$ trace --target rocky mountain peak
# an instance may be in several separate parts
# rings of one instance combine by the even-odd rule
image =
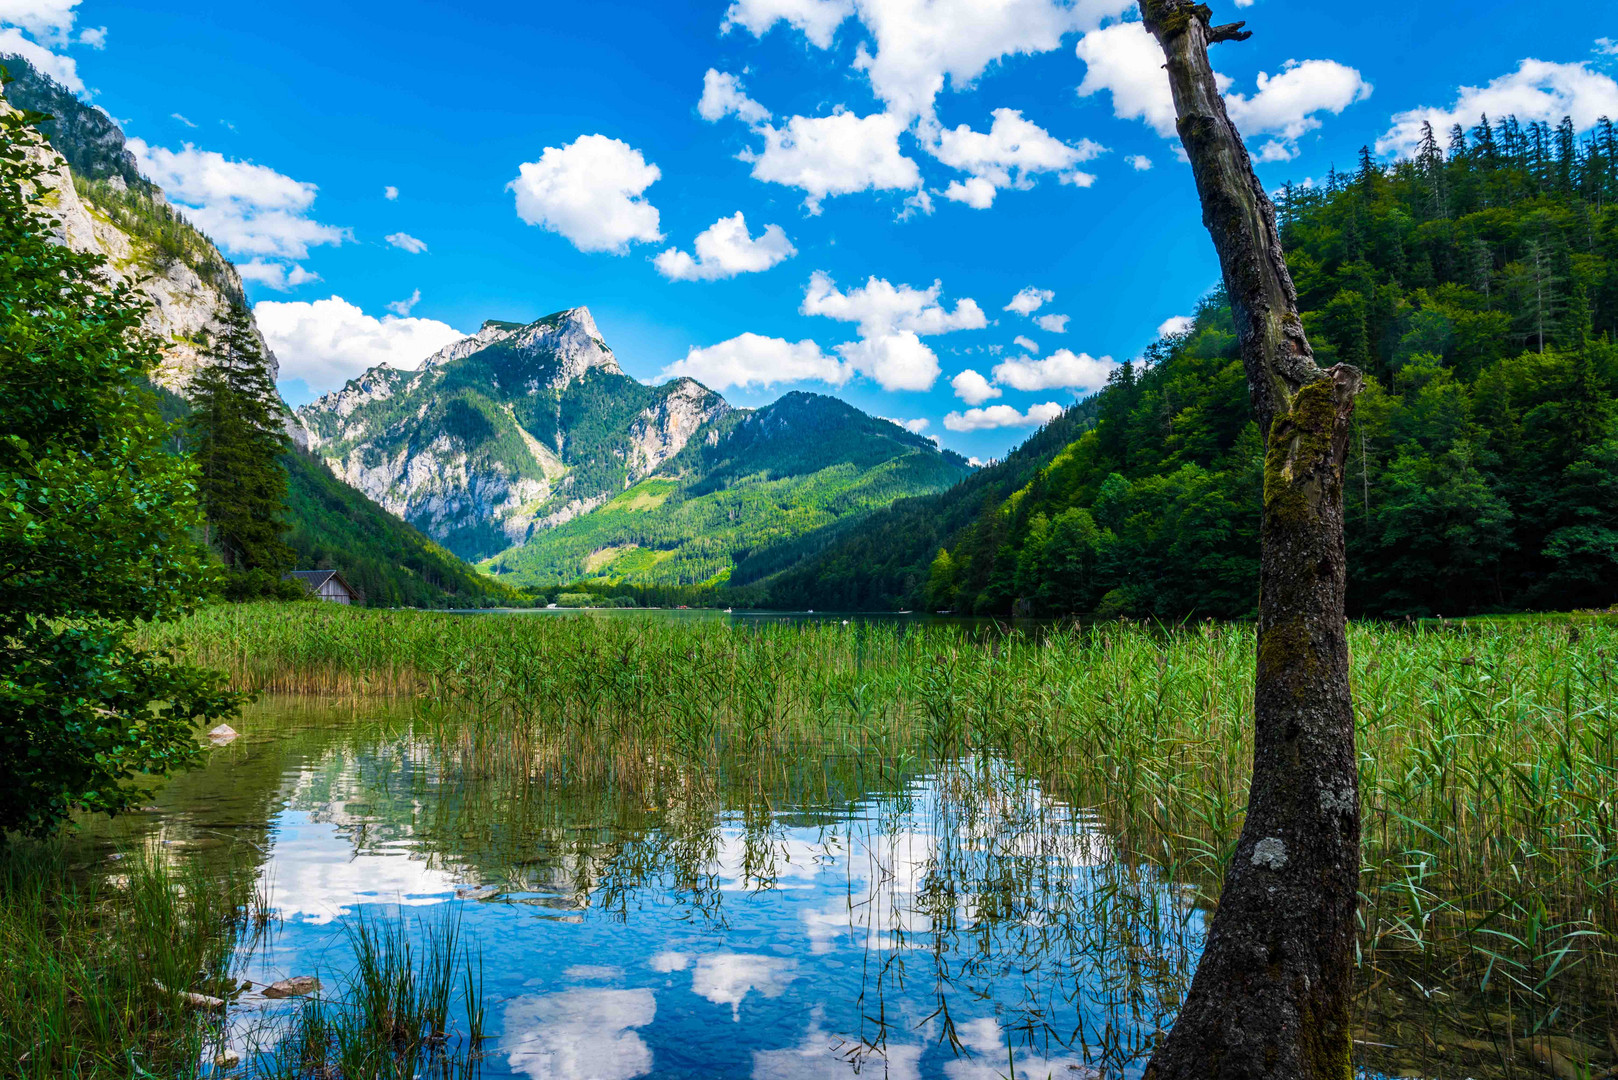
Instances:
[[[552,388],[561,389],[593,368],[614,374],[623,374],[611,350],[605,343],[588,309],[582,306],[550,314],[512,333],[507,342],[514,351],[537,358],[554,358],[555,369],[548,381]]]

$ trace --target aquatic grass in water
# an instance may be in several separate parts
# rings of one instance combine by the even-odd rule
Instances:
[[[758,777],[776,776],[809,753],[857,758],[865,781],[915,774],[930,762],[990,753],[1004,757],[1072,806],[1094,807],[1123,866],[1147,866],[1211,904],[1241,827],[1250,758],[1252,628],[1208,623],[1177,629],[1119,625],[976,637],[941,627],[686,624],[655,620],[369,612],[297,605],[215,608],[178,627],[194,660],[227,667],[240,684],[279,691],[419,695],[426,725],[465,777],[535,776],[547,751],[558,767],[606,769],[623,785],[652,779],[644,750],[660,748],[663,769],[699,777],[722,757],[752,756]],[[1618,705],[1613,678],[1618,626],[1595,620],[1575,623],[1514,621],[1414,628],[1367,624],[1351,627],[1365,833],[1358,1017],[1364,1059],[1376,1067],[1434,1071],[1444,1066],[1606,1070],[1618,1054],[1608,1035],[1618,1024],[1618,839],[1613,793],[1618,787]]]
[[[400,909],[380,916],[360,911],[344,925],[351,967],[337,974],[321,973],[319,991],[298,1001],[295,1009],[270,1012],[257,1003],[260,1012],[239,1017],[227,1040],[242,1048],[228,1058],[238,1064],[220,1070],[254,1080],[399,1080],[420,1076],[462,1077],[476,1074],[483,1038],[481,959],[461,941],[459,907],[451,905],[435,916],[411,920]]]
[[[204,872],[200,866],[170,864],[144,850],[123,856],[109,877],[69,862],[62,846],[18,843],[0,848],[0,1072],[25,1079],[193,1075],[207,1038],[207,1023],[186,1000],[187,995],[219,996],[234,988],[228,977],[237,936],[245,928],[252,878],[240,873]]]

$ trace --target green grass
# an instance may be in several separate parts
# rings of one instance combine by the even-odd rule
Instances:
[[[720,751],[760,754],[762,766],[806,752],[857,755],[874,769],[910,770],[981,748],[1005,755],[1060,797],[1101,813],[1121,857],[1187,883],[1211,905],[1241,828],[1251,759],[1253,628],[1208,622],[1174,630],[1128,623],[976,638],[949,627],[688,624],[650,618],[461,617],[297,606],[212,608],[178,628],[193,659],[229,669],[241,685],[279,691],[419,694],[428,710],[497,740],[534,732],[675,748],[693,770],[708,768]],[[1618,732],[1618,625],[1597,619],[1571,624],[1539,620],[1423,627],[1365,624],[1350,627],[1365,831],[1358,1021],[1446,1062],[1437,1047],[1529,1039],[1543,1031],[1599,1049],[1618,1018]],[[1444,987],[1445,1001],[1427,997],[1421,987]]]
[[[178,997],[188,992],[225,997],[230,991],[229,969],[238,934],[247,929],[253,896],[250,875],[206,871],[195,865],[172,866],[142,854],[128,855],[108,877],[67,861],[63,846],[18,843],[0,847],[0,1074],[30,1079],[192,1076],[209,1040],[206,1019]]]

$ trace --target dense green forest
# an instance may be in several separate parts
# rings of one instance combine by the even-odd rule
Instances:
[[[369,605],[416,607],[518,605],[530,602],[527,594],[478,573],[470,566],[333,475],[323,461],[295,447],[281,457],[289,477],[287,501],[290,529],[283,539],[294,550],[299,568],[337,568]]]
[[[532,535],[525,545],[506,551],[488,562],[492,571],[515,581],[541,584],[585,578],[640,584],[683,585],[745,584],[800,558],[799,538],[889,504],[896,498],[944,488],[970,472],[967,462],[954,453],[938,453],[928,440],[827,396],[794,391],[761,410],[729,413],[710,428],[710,437],[694,438],[655,476],[643,480],[592,513]]]
[[[1363,150],[1357,171],[1277,193],[1278,216],[1311,342],[1321,363],[1350,362],[1366,370],[1345,477],[1351,613],[1378,616],[1604,606],[1618,600],[1618,307],[1618,138],[1606,119],[1582,139],[1569,119],[1556,126],[1484,119],[1469,132],[1456,127],[1442,146],[1430,131],[1415,158],[1384,167]],[[1119,367],[1107,388],[1043,432],[1008,461],[939,496],[897,504],[772,584],[771,603],[793,607],[926,607],[984,614],[1247,615],[1256,608],[1263,440],[1253,423],[1229,305],[1219,293],[1203,301],[1188,333],[1155,343],[1138,366]],[[1051,431],[1075,436],[1051,453]]]

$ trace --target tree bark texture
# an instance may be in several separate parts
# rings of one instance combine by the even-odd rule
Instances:
[[[1255,712],[1255,753],[1246,819],[1192,986],[1174,1027],[1147,1067],[1148,1080],[1207,1078],[1346,1080],[1351,1077],[1349,1026],[1360,845],[1359,804],[1344,603],[1343,481],[1353,403],[1362,375],[1349,365],[1320,369],[1305,336],[1270,201],[1254,172],[1242,138],[1229,118],[1207,55],[1210,43],[1247,38],[1240,25],[1210,26],[1208,7],[1179,0],[1140,0],[1144,21],[1163,48],[1178,121],[1233,311],[1256,419],[1266,436]]]

